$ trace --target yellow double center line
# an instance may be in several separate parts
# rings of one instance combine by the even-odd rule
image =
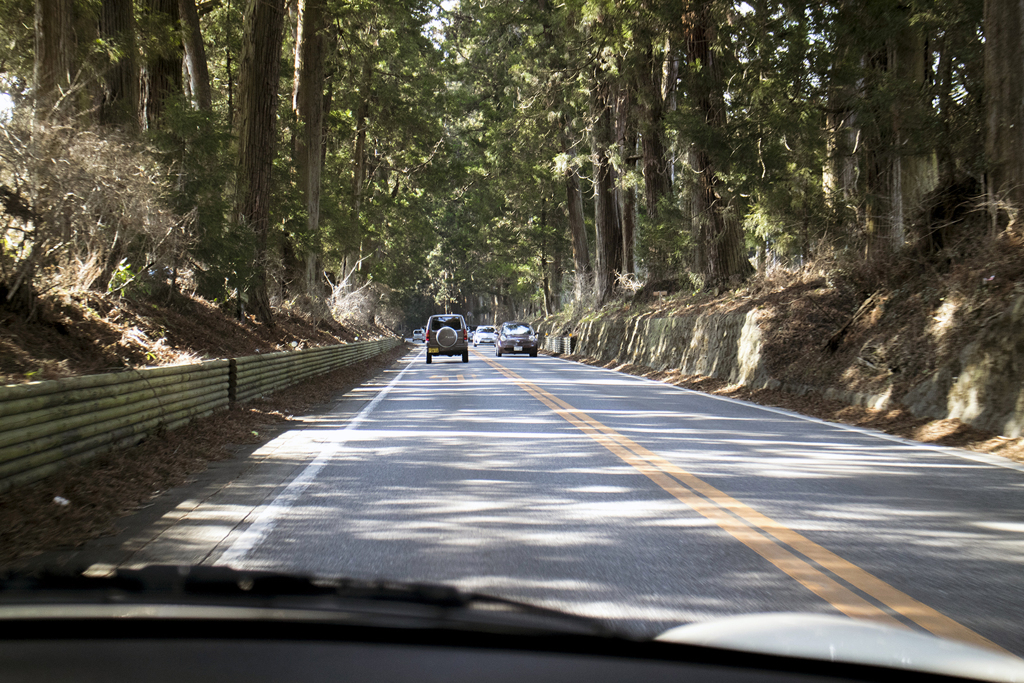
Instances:
[[[975,644],[1009,654],[998,645],[792,530],[753,509],[593,418],[507,368],[487,358],[482,359],[575,427],[643,474],[668,493],[718,526],[848,616],[905,627],[897,618],[825,573],[823,569],[902,616],[936,635]]]

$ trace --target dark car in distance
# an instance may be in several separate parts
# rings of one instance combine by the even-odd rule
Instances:
[[[536,357],[538,353],[538,335],[528,323],[513,321],[502,323],[499,328],[495,348],[495,355],[499,357],[507,353],[528,353],[532,357]]]

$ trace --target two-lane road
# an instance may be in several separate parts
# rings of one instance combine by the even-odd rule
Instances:
[[[377,380],[264,447],[267,465],[177,515],[133,561],[197,561],[322,575],[441,582],[602,618],[635,635],[649,635],[683,622],[741,613],[789,611],[847,614],[1024,652],[1024,472],[1019,467],[803,418],[786,412],[717,398],[554,358],[495,357],[474,352],[468,365],[455,358],[424,364],[422,347]]]

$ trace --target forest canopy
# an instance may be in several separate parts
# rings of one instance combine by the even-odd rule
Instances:
[[[0,114],[0,206],[3,223],[0,305],[29,316],[40,294],[54,288],[198,295],[270,324],[282,305],[317,312],[349,306],[371,317],[381,301],[402,310],[409,329],[434,311],[462,311],[473,325],[594,305],[643,289],[727,289],[768,268],[801,266],[822,257],[884,264],[906,249],[942,255],[964,239],[986,239],[1016,226],[1024,191],[1024,9],[1010,0],[747,0],[565,0],[446,0],[440,4],[410,0],[0,0],[0,87],[10,101]]]

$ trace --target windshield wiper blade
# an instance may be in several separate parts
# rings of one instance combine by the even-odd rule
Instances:
[[[496,616],[504,615],[539,618],[554,629],[607,637],[619,637],[616,633],[597,620],[515,600],[462,590],[449,585],[346,578],[321,578],[254,570],[242,570],[219,566],[150,565],[139,569],[116,569],[112,574],[101,577],[88,576],[82,572],[41,572],[29,574],[0,575],[0,604],[51,601],[56,597],[78,603],[93,602],[184,604],[255,605],[324,610],[341,610],[351,607],[352,603],[405,605],[436,609],[434,617],[457,616],[463,619],[475,612]]]
[[[406,600],[441,606],[464,606],[472,601],[468,595],[452,587],[442,585],[369,581],[353,579],[320,579],[303,576],[263,571],[238,570],[219,566],[199,566],[152,565],[137,569],[120,568],[103,577],[89,576],[82,572],[54,572],[48,571],[0,576],[0,596],[48,591],[70,591],[93,595],[114,590],[122,595],[266,598],[288,596],[339,596],[343,597]]]

